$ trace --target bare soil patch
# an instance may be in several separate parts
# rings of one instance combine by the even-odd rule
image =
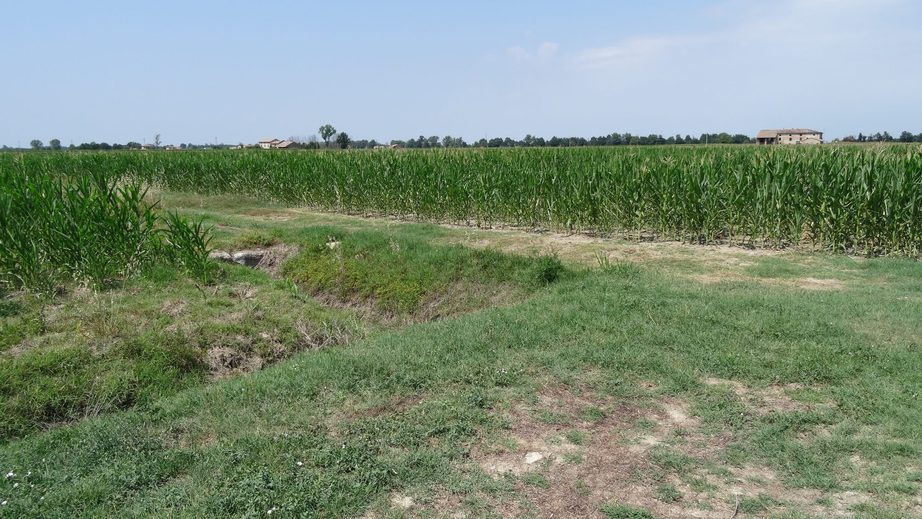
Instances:
[[[810,409],[810,406],[794,399],[787,393],[804,388],[799,384],[772,385],[762,388],[754,389],[736,381],[713,377],[709,377],[703,380],[708,386],[723,387],[731,389],[751,411],[760,416],[775,412],[805,411]]]
[[[502,413],[508,426],[503,437],[485,440],[472,447],[467,466],[514,486],[511,493],[482,493],[477,496],[494,514],[504,517],[605,517],[601,510],[606,503],[618,503],[644,509],[661,518],[729,518],[737,515],[764,517],[788,510],[824,517],[854,517],[853,505],[874,502],[874,496],[865,492],[827,492],[787,487],[780,476],[770,468],[752,464],[734,467],[721,463],[721,455],[734,437],[728,432],[707,435],[685,401],[675,397],[662,398],[652,404],[641,400],[618,400],[586,392],[578,394],[559,387],[547,387],[530,403],[519,402]],[[708,378],[707,384],[727,386],[758,410],[797,410],[803,405],[784,394],[788,386],[754,390],[734,381]],[[466,517],[482,515],[467,509],[458,497],[447,494],[438,498],[413,501],[400,494],[400,512],[412,516],[437,517]],[[739,507],[758,502],[760,510],[740,514]]]
[[[827,278],[823,279],[810,277],[809,277],[795,279],[790,282],[793,286],[809,290],[842,290],[845,288],[845,284],[840,280]]]

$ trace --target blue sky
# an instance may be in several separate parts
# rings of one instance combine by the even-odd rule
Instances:
[[[834,137],[862,131],[922,132],[922,2],[915,0],[855,0],[528,1],[408,2],[164,1],[145,3],[0,0],[0,46],[4,60],[0,82],[0,144],[28,146],[29,140],[59,138],[63,143],[149,141],[159,132],[164,142],[253,142],[263,137],[310,136],[326,121],[356,138],[388,139],[450,134],[471,140],[499,136],[599,135],[614,132],[678,134],[724,131],[753,135],[762,127],[814,127]]]

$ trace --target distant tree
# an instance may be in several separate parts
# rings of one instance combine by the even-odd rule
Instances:
[[[319,133],[324,142],[327,147],[329,146],[329,142],[331,137],[336,134],[336,129],[330,124],[325,124],[318,129]]]
[[[30,141],[30,145],[32,149],[37,150],[42,149],[43,145],[42,141],[37,139],[34,139]]]
[[[336,141],[339,145],[341,149],[347,149],[351,141],[349,136],[346,132],[342,132],[337,135]]]
[[[154,137],[154,141],[153,144],[155,148],[159,148],[161,144],[161,136],[158,132]]]
[[[55,138],[56,139],[51,139],[49,142],[49,146],[51,150],[57,151],[61,149],[61,144],[60,140]]]

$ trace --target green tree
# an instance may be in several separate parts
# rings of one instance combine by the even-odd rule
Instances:
[[[155,148],[159,148],[161,144],[161,136],[158,132],[154,137],[154,141],[153,144]]]
[[[346,132],[341,132],[337,137],[336,141],[339,145],[341,149],[346,149],[352,141]]]
[[[61,144],[60,140],[55,138],[50,140],[49,145],[51,150],[57,151],[61,149]]]
[[[331,137],[336,133],[336,129],[330,124],[325,124],[319,128],[319,132],[321,137],[324,141],[326,146],[329,146],[329,142]]]
[[[30,142],[30,147],[31,145],[32,149],[37,150],[41,149],[43,146],[42,140],[34,139]]]

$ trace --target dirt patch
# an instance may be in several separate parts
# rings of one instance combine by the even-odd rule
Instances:
[[[526,298],[527,294],[524,290],[510,284],[502,284],[488,285],[483,283],[468,281],[458,281],[425,295],[417,307],[409,310],[396,310],[385,308],[373,297],[368,297],[357,294],[339,294],[324,290],[307,290],[312,297],[325,306],[355,313],[359,319],[388,327],[399,327],[426,322],[435,321],[486,308],[495,308],[512,305]]]
[[[830,290],[832,291],[845,289],[845,285],[843,281],[836,279],[824,279],[809,277],[795,279],[789,282],[792,286],[809,290]]]
[[[287,260],[298,252],[298,248],[293,245],[281,243],[266,247],[259,247],[237,250],[213,250],[208,254],[212,260],[227,263],[234,263],[265,271],[275,277],[279,276],[281,267]]]
[[[360,404],[354,403],[346,413],[345,417],[350,419],[363,418],[367,418],[397,414],[403,412],[420,404],[424,399],[423,395],[412,395],[410,396],[400,396],[383,403],[378,404],[367,407]]]
[[[808,404],[795,400],[789,396],[788,392],[803,389],[801,384],[770,385],[759,389],[750,388],[739,382],[731,380],[713,377],[709,377],[703,380],[707,386],[728,388],[741,399],[746,406],[757,415],[762,416],[775,412],[807,411],[811,408]]]
[[[249,356],[237,350],[227,347],[215,347],[208,350],[205,357],[205,361],[209,367],[211,375],[215,378],[225,378],[245,373],[249,373],[261,369],[265,362],[261,357],[254,355]]]
[[[160,311],[163,313],[172,317],[176,317],[183,314],[188,306],[185,301],[177,300],[165,300],[161,307]]]
[[[267,272],[274,277],[280,277],[280,271],[283,264],[289,259],[297,255],[299,250],[297,246],[281,243],[267,248],[263,257],[256,267]]]
[[[650,404],[640,400],[624,401],[584,392],[577,394],[560,387],[545,388],[532,402],[518,403],[501,412],[508,426],[501,437],[482,441],[471,448],[469,464],[495,480],[513,485],[510,493],[479,493],[475,499],[496,515],[507,517],[605,517],[601,510],[606,503],[618,503],[647,510],[658,518],[728,518],[737,515],[763,517],[786,510],[794,510],[822,517],[850,517],[853,505],[873,501],[871,494],[855,492],[824,493],[818,490],[788,488],[773,470],[759,465],[724,466],[719,459],[732,438],[731,433],[705,434],[685,401],[671,396]],[[411,516],[467,517],[466,503],[449,494],[434,499],[406,500],[404,495],[396,496],[391,507]],[[778,398],[778,408],[799,405],[783,394],[783,390],[756,391],[730,381],[710,378],[708,384],[725,385],[745,397]]]
[[[511,284],[496,284],[490,285],[468,281],[457,281],[448,285],[445,289],[429,295],[422,303],[420,309],[415,313],[413,320],[421,322],[432,321],[459,314],[484,308],[495,308],[509,305],[522,300],[526,295],[523,290]]]

